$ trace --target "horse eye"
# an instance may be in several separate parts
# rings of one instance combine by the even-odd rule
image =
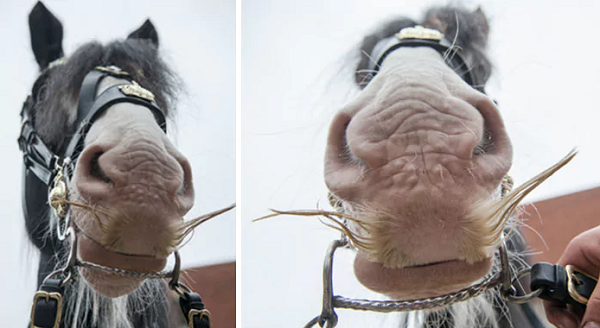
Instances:
[[[35,101],[36,100],[43,96],[46,89],[46,83],[48,75],[48,74],[44,73],[37,78],[33,85],[32,90],[32,97]]]

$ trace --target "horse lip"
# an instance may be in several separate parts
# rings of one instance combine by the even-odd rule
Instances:
[[[409,266],[401,267],[404,269],[419,268],[436,266],[437,265],[449,264],[453,262],[457,262],[462,261],[459,259],[451,259],[447,260],[444,260],[426,263],[422,264],[418,264]]]
[[[81,233],[86,239],[92,242],[96,245],[102,248],[108,252],[119,255],[133,257],[142,259],[155,260],[163,260],[167,259],[168,255],[162,256],[158,256],[146,254],[126,253],[128,252],[119,251],[112,249],[109,245],[105,245],[101,243],[89,235],[82,229],[75,225],[77,233]]]

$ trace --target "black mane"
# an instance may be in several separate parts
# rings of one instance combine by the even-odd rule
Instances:
[[[176,96],[180,85],[179,79],[165,62],[161,60],[157,47],[148,39],[126,39],[103,45],[97,42],[90,42],[83,45],[61,65],[44,70],[33,87],[32,94],[35,104],[32,115],[36,129],[46,144],[56,153],[61,153],[76,129],[73,123],[75,119],[80,87],[86,74],[97,66],[107,66],[114,65],[131,74],[134,80],[154,94],[158,105],[168,116],[175,111]]]
[[[369,79],[368,67],[371,60],[377,60],[369,57],[378,41],[392,36],[404,28],[419,25],[440,30],[444,33],[446,38],[462,49],[461,53],[474,73],[476,80],[486,82],[492,73],[492,65],[485,53],[489,28],[485,14],[479,9],[471,13],[462,7],[447,6],[443,7],[434,7],[429,9],[420,23],[408,18],[397,18],[383,24],[375,31],[365,37],[360,46],[360,58],[356,68],[355,81],[359,86],[363,87]]]

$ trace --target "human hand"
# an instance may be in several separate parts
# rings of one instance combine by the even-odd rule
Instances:
[[[600,226],[584,232],[573,239],[569,244],[557,263],[564,266],[570,264],[595,277],[598,277],[600,269]],[[557,327],[564,328],[576,328],[580,327],[589,328],[600,328],[600,287],[597,286],[589,299],[585,313],[578,313],[574,309],[558,303],[544,301],[544,306],[548,320]]]

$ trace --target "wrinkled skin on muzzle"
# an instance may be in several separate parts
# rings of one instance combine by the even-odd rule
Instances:
[[[355,262],[355,272],[362,285],[396,299],[433,296],[465,287],[485,275],[491,267],[493,247],[484,247],[470,231],[480,231],[484,218],[474,218],[471,214],[477,204],[498,196],[498,187],[511,166],[512,148],[497,108],[493,101],[464,82],[443,60],[442,56],[432,48],[399,48],[386,58],[378,74],[358,96],[337,113],[330,127],[325,164],[325,180],[328,187],[343,203],[348,214],[372,224],[368,231],[352,225],[353,231],[371,240],[373,247],[368,250],[359,250]]]
[[[109,108],[92,126],[85,140],[85,148],[78,159],[71,185],[71,200],[91,206],[95,210],[96,216],[84,208],[71,206],[73,221],[79,230],[79,256],[83,260],[107,266],[136,271],[149,272],[159,271],[164,268],[167,256],[174,250],[177,231],[185,215],[193,205],[194,196],[190,166],[185,157],[177,150],[157,124],[151,111],[144,107],[129,103],[120,103]],[[138,288],[144,280],[81,268],[81,274],[96,291],[111,298],[127,294]],[[102,92],[105,88],[120,81],[113,78],[106,78],[99,87],[98,93]]]

